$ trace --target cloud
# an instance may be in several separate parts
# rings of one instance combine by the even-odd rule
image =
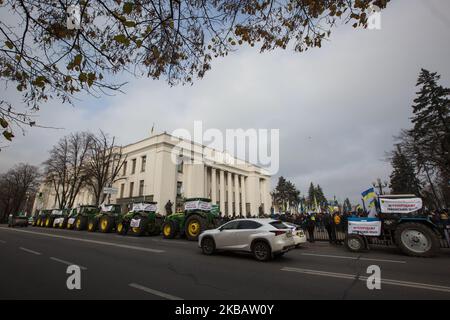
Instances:
[[[402,128],[409,127],[410,107],[415,91],[415,81],[421,67],[440,72],[444,85],[449,85],[450,45],[447,40],[450,26],[435,12],[449,12],[450,6],[447,1],[430,0],[433,10],[421,0],[393,1],[382,14],[382,30],[355,30],[349,26],[339,27],[323,47],[300,54],[289,51],[279,51],[262,54],[251,48],[245,48],[213,63],[213,67],[203,80],[199,80],[192,86],[169,87],[165,82],[148,79],[131,79],[126,88],[126,94],[98,99],[85,97],[73,107],[52,102],[44,107],[39,114],[45,124],[64,127],[64,130],[29,130],[26,135],[17,137],[12,145],[0,153],[0,170],[4,171],[18,161],[38,164],[45,160],[48,151],[59,138],[72,131],[101,129],[118,137],[119,143],[126,144],[147,137],[154,122],[157,131],[171,131],[177,128],[192,129],[194,120],[202,120],[205,128],[231,129],[236,128],[280,128],[280,174],[293,181],[305,193],[310,182],[319,183],[330,198],[335,195],[342,200],[346,197],[358,202],[360,192],[378,177],[387,179],[390,172],[389,164],[384,161],[384,152],[392,149],[393,137]]]

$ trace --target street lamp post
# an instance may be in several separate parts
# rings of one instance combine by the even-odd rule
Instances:
[[[372,183],[372,184],[374,188],[378,188],[380,195],[381,195],[385,194],[383,192],[383,188],[386,188],[388,185],[387,181],[385,181],[382,183],[380,178],[377,178],[377,181]]]

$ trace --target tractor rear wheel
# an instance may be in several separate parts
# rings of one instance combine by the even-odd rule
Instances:
[[[198,215],[193,215],[189,216],[186,220],[185,227],[185,232],[186,236],[189,241],[197,241],[200,234],[200,233],[206,229],[206,222],[204,218]]]
[[[75,229],[78,231],[85,230],[87,225],[87,217],[79,216],[75,221]]]
[[[435,256],[440,247],[439,239],[432,229],[423,224],[419,223],[407,222],[409,223],[403,223],[398,226],[395,232],[395,242],[406,255],[418,257],[430,257]]]
[[[121,221],[117,223],[116,230],[117,234],[122,235],[126,235],[128,231],[128,224],[123,221]]]
[[[131,227],[131,234],[134,236],[142,236],[146,234],[148,222],[148,218],[144,217],[137,216],[132,219],[136,220],[140,219],[139,224],[137,227]]]
[[[111,217],[104,215],[106,216],[102,216],[99,221],[99,228],[100,232],[104,233],[108,233],[111,232],[113,224],[113,217]]]
[[[156,236],[160,234],[161,232],[161,225],[155,221],[148,224],[148,234],[151,236]]]
[[[162,226],[162,228],[163,238],[168,239],[173,239],[176,235],[178,231],[178,226],[176,222],[171,220],[167,221],[165,221]]]
[[[95,232],[97,229],[98,222],[97,219],[92,218],[94,219],[89,219],[87,229],[90,232]]]

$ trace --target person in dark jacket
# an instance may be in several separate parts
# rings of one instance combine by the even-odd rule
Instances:
[[[315,217],[313,213],[312,213],[306,217],[306,221],[305,222],[309,237],[309,242],[314,243],[315,241],[314,237],[315,223],[316,225]]]
[[[330,243],[336,243],[336,226],[334,222],[333,217],[330,213],[328,213],[324,215],[323,219],[323,223],[328,234],[328,238]]]

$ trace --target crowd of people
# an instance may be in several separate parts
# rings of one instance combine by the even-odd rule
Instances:
[[[339,233],[346,234],[348,225],[348,217],[367,217],[368,213],[361,210],[350,212],[343,212],[336,210],[333,212],[318,212],[292,213],[288,212],[280,214],[272,212],[270,215],[260,215],[259,218],[270,218],[277,219],[295,224],[299,226],[303,229],[308,232],[308,241],[314,243],[316,232],[326,232],[328,235],[328,241],[333,244],[341,243],[343,238],[339,239]],[[445,237],[450,246],[450,235],[448,229],[446,228],[450,223],[449,214],[447,209],[440,210],[428,211],[425,212],[433,223],[444,230]],[[236,219],[245,218],[245,216],[234,215],[229,217],[223,217],[221,222],[224,223]]]

